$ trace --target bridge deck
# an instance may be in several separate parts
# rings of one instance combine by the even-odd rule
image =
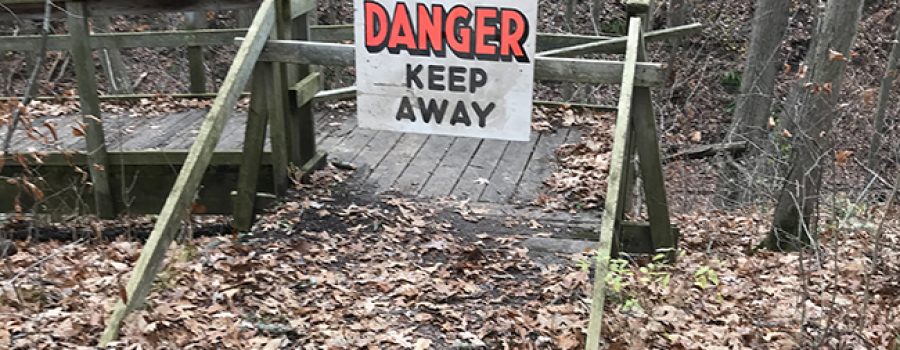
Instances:
[[[562,128],[553,132],[533,134],[530,142],[513,142],[368,130],[357,127],[356,119],[352,112],[335,110],[317,113],[317,138],[320,149],[329,153],[330,159],[355,166],[357,170],[353,177],[377,192],[396,191],[410,196],[433,197],[454,196],[461,199],[492,203],[530,202],[538,197],[544,182],[556,168],[555,150],[560,144],[576,142],[582,133],[576,128]],[[200,109],[154,116],[104,115],[104,127],[109,151],[158,150],[184,150],[189,148],[198,132],[206,111]],[[85,150],[85,140],[73,131],[78,119],[74,116],[51,118],[60,139],[49,145],[26,137],[24,133],[16,134],[13,151],[56,150]],[[247,113],[237,112],[228,122],[217,147],[220,151],[241,149]],[[32,122],[35,127],[50,138],[44,123],[48,118],[39,118]]]

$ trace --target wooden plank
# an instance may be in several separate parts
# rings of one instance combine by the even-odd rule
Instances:
[[[583,82],[587,83],[618,84],[624,68],[623,62],[618,61],[547,57],[536,57],[535,62],[535,80]],[[303,64],[338,66],[351,66],[355,64],[354,45],[297,41],[269,40],[259,60]],[[638,63],[635,83],[639,86],[660,86],[666,82],[666,70],[663,64],[649,63]],[[237,41],[243,40],[238,37]]]
[[[177,132],[186,129],[194,122],[198,119],[202,119],[203,111],[192,110],[190,111],[149,118],[151,121],[136,135],[123,143],[122,147],[126,149],[152,149],[161,147],[169,143]]]
[[[91,166],[89,168],[97,213],[101,218],[109,219],[115,217],[115,207],[113,202],[108,173],[109,166],[99,103],[93,57],[89,47],[90,37],[88,29],[88,15],[86,3],[71,1],[66,3],[68,16],[68,28],[74,40],[71,41],[71,50],[78,88],[81,96],[81,113],[87,128],[85,137]]]
[[[269,115],[279,113],[276,109],[276,104],[269,93],[274,90],[273,81],[275,79],[273,63],[258,63],[253,73],[252,89],[257,97],[252,99],[249,108],[243,147],[244,160],[240,169],[237,191],[234,201],[233,225],[237,230],[248,231],[252,225],[256,199],[257,185],[260,167],[260,159],[263,149],[266,136],[266,128]]]
[[[294,96],[294,103],[297,105],[305,105],[313,100],[319,91],[322,84],[322,77],[320,73],[315,72],[308,75],[290,88]]]
[[[442,197],[449,196],[469,164],[481,144],[481,139],[464,138],[456,137],[446,154],[439,164],[431,177],[420,192],[420,196],[433,197]]]
[[[395,182],[392,188],[404,194],[411,195],[417,195],[421,190],[433,174],[437,166],[445,156],[455,137],[436,135],[429,135],[428,139]]]
[[[204,48],[201,46],[188,46],[187,53],[189,70],[190,90],[191,93],[202,93],[206,91],[206,74],[204,54]],[[185,21],[185,26],[187,30],[191,30],[204,29],[208,26],[208,22],[206,18],[206,13],[190,12],[184,13]]]
[[[206,171],[223,128],[248,80],[265,43],[265,39],[271,31],[275,21],[274,0],[264,0],[248,32],[248,40],[243,43],[235,56],[235,60],[228,72],[219,93],[183,166],[159,216],[156,224],[142,251],[141,255],[135,265],[134,271],[126,287],[127,302],[118,301],[100,340],[101,347],[117,338],[120,325],[128,313],[136,307],[142,304],[150,288],[167,249],[186,216],[203,176]]]
[[[347,163],[351,163],[363,149],[374,137],[377,133],[377,131],[368,129],[356,128],[352,133],[332,149],[329,152],[333,159]]]
[[[292,19],[299,17],[313,11],[317,8],[317,4],[316,0],[290,0],[290,14]]]
[[[246,29],[202,29],[202,30],[159,32],[150,31],[146,32],[128,32],[98,33],[91,38],[90,49],[120,49],[150,47],[178,47],[224,45],[232,45],[236,37],[246,36]],[[31,51],[39,49],[40,35],[24,35],[22,36],[6,36],[0,37],[0,51]],[[71,40],[69,35],[48,35],[47,49],[51,51],[64,51],[69,49]]]
[[[527,165],[522,178],[515,190],[513,198],[515,201],[528,202],[534,201],[544,188],[544,181],[546,181],[557,167],[556,149],[564,143],[569,133],[569,129],[559,129],[555,132],[542,134]]]
[[[403,134],[401,138],[389,152],[376,169],[375,167],[367,180],[368,183],[373,184],[378,192],[384,192],[390,190],[395,182],[404,172],[422,148],[425,143],[428,139],[428,135],[420,134]]]
[[[117,15],[122,14],[137,15],[164,12],[213,11],[240,9],[258,6],[259,0],[188,0],[170,1],[148,0],[132,0],[128,1],[116,0],[93,0],[88,3],[88,11],[97,15]],[[19,19],[27,19],[42,18],[44,0],[1,0],[0,4],[4,5],[5,10],[0,12],[4,17],[8,13],[14,13]]]
[[[672,234],[672,230],[666,192],[655,117],[653,111],[651,92],[649,88],[637,87],[634,92],[633,121],[636,150],[640,160],[639,164],[652,236],[654,248],[666,254],[668,260],[674,264],[676,256],[675,251],[676,241]],[[646,60],[646,52],[643,41],[640,41],[638,51],[638,60]]]
[[[626,149],[631,126],[631,112],[636,73],[641,21],[639,18],[631,18],[629,25],[628,42],[625,59],[625,68],[623,72],[616,123],[613,140],[613,147],[610,162],[606,200],[600,228],[595,273],[592,290],[591,309],[585,346],[585,350],[598,350],[600,345],[601,332],[606,291],[606,279],[609,269],[610,255],[612,248],[614,236],[621,226],[624,209],[626,190],[623,173],[628,157]]]
[[[327,139],[324,139],[318,147],[325,151],[330,153],[334,151],[335,147],[342,142],[346,138],[350,136],[357,127],[357,119],[353,117],[346,120],[335,130],[331,133]]]
[[[403,133],[388,131],[378,131],[377,133],[364,148],[352,161],[355,164],[359,165],[354,176],[361,179],[367,179],[374,169],[378,168],[381,163],[402,137]]]
[[[493,173],[502,156],[510,142],[501,140],[482,140],[477,150],[455,186],[451,192],[451,196],[463,199],[470,199],[476,202],[486,188]]]
[[[538,57],[572,57],[589,54],[608,53],[621,53],[625,46],[627,38],[625,37],[615,38],[592,42],[545,51],[538,53]],[[694,23],[686,25],[664,29],[647,33],[645,38],[656,40],[666,40],[696,34],[702,31],[703,27],[702,23]]]
[[[288,139],[290,146],[290,161],[296,164],[304,164],[318,154],[317,145],[315,138],[315,117],[311,103],[290,103],[289,117],[287,121]],[[282,18],[279,24],[279,38],[283,38],[299,40],[310,40],[310,23],[313,19],[306,10],[302,15],[289,18]],[[302,63],[295,66],[284,65],[286,70],[285,75],[288,80],[287,85],[306,77],[314,72],[313,67]]]
[[[483,202],[500,203],[507,203],[512,197],[519,182],[523,175],[526,166],[536,145],[543,134],[532,135],[531,139],[528,143],[520,142],[510,142],[499,162],[484,191],[478,199]]]
[[[156,214],[162,208],[166,198],[165,192],[159,189],[171,188],[175,182],[178,172],[187,156],[187,152],[164,152],[110,152],[110,182],[122,185],[112,186],[112,194],[116,204],[117,214]],[[55,151],[44,158],[44,164],[30,164],[31,169],[38,169],[45,181],[35,183],[46,193],[54,193],[54,196],[48,196],[37,205],[37,213],[56,213],[70,215],[91,211],[94,207],[89,194],[84,192],[84,188],[73,187],[72,184],[80,184],[81,176],[69,162],[85,170],[87,162],[86,154],[80,153],[67,157]],[[211,166],[205,173],[202,180],[203,186],[194,202],[200,213],[213,214],[228,214],[233,208],[229,193],[236,188],[239,166],[242,160],[242,154],[239,150],[215,154],[211,161]],[[21,194],[20,200],[24,208],[29,209],[36,204],[32,197],[16,186],[0,182],[0,212],[14,212],[14,196]],[[264,153],[261,158],[264,165],[258,187],[263,191],[271,191],[271,156]],[[1,172],[2,176],[15,177],[25,171],[14,160],[9,159]]]

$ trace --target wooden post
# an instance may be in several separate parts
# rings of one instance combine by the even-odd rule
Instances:
[[[287,138],[290,143],[290,151],[289,160],[296,165],[303,165],[316,157],[315,123],[311,103],[300,105],[294,104],[295,98],[289,98],[288,105],[289,110],[287,122],[288,133]],[[282,25],[279,29],[280,33],[295,40],[310,40],[310,23],[311,19],[310,12],[315,9],[315,0],[303,0],[299,1],[281,0],[292,7],[282,15]],[[292,85],[313,72],[310,65],[297,65],[287,68],[287,74],[291,86]]]
[[[206,74],[204,54],[204,48],[200,46],[191,46],[187,48],[187,55],[189,63],[190,89],[190,93],[201,93],[206,92]],[[207,19],[204,12],[184,12],[186,30],[206,29],[208,25]]]
[[[641,35],[640,27],[642,22],[638,16],[630,19],[624,68],[620,93],[609,174],[605,208],[602,216],[596,260],[596,266],[592,291],[591,310],[585,350],[599,350],[606,289],[606,276],[608,272],[614,235],[621,229],[626,194],[625,167],[629,166],[628,161],[628,140],[632,124],[631,116],[639,43]]]
[[[277,77],[274,73],[274,67],[277,63],[265,62],[259,62],[253,72],[251,101],[249,108],[243,147],[243,160],[240,168],[237,192],[234,202],[233,225],[238,231],[246,231],[251,228],[255,211],[257,184],[266,135],[266,127],[270,116],[280,113],[276,108],[276,99],[271,95],[275,90],[274,81]]]
[[[129,94],[133,93],[133,89],[132,84],[128,76],[128,71],[123,58],[119,49],[115,48],[106,48],[99,51],[101,64],[104,70],[104,75],[108,78],[110,90],[111,94]],[[94,32],[102,33],[110,31],[110,21],[109,17],[103,16],[93,17],[94,26],[93,28]]]
[[[93,58],[91,52],[89,40],[87,4],[83,2],[70,1],[66,2],[69,30],[72,37],[71,44],[71,50],[81,103],[81,111],[84,122],[87,126],[86,134],[87,152],[90,164],[89,168],[97,213],[101,218],[113,218],[116,212],[109,181],[107,152],[101,118]]]
[[[191,149],[153,230],[144,247],[126,287],[127,301],[119,300],[100,340],[100,345],[104,346],[118,337],[119,328],[125,317],[130,311],[142,304],[148,293],[158,270],[168,248],[189,210],[191,203],[199,188],[200,182],[212,157],[227,120],[249,78],[275,22],[274,0],[263,0],[245,39],[236,54],[235,59],[212,106],[201,127],[200,133]]]

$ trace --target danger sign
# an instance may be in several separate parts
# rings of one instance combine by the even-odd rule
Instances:
[[[529,139],[531,117],[537,5],[536,0],[425,0],[413,1],[391,0],[355,0],[355,35],[359,125],[364,128],[433,134],[525,141]]]

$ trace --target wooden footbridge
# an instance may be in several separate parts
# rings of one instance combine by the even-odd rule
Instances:
[[[353,66],[355,46],[342,43],[353,39],[353,26],[310,26],[311,13],[316,7],[315,0],[212,1],[98,0],[83,2],[68,0],[65,6],[69,35],[0,37],[0,50],[37,51],[43,41],[49,50],[70,50],[75,66],[85,137],[62,137],[52,144],[20,141],[6,157],[1,175],[14,179],[40,174],[37,182],[9,181],[0,186],[0,209],[11,211],[14,203],[44,212],[73,209],[109,218],[122,214],[159,214],[158,221],[144,248],[126,288],[128,299],[119,301],[101,341],[102,345],[117,337],[119,326],[128,312],[142,304],[170,244],[191,210],[200,207],[204,213],[232,214],[236,228],[248,229],[264,198],[283,195],[289,186],[289,175],[305,174],[325,164],[326,156],[358,166],[358,175],[374,188],[424,196],[456,196],[490,202],[529,201],[552,170],[553,150],[560,144],[577,140],[580,131],[565,129],[535,135],[526,143],[358,129],[353,115],[313,112],[312,104],[321,99],[354,97],[352,88],[321,92],[322,78],[315,66]],[[644,42],[671,38],[696,32],[699,24],[643,33],[650,4],[647,0],[628,1],[630,23],[628,37],[614,37],[538,34],[535,80],[621,84],[606,206],[599,232],[599,259],[587,348],[595,350],[599,342],[605,271],[611,250],[673,255],[677,233],[670,223],[649,88],[665,83],[665,65],[645,62]],[[158,117],[137,119],[101,113],[100,100],[145,97],[132,95],[99,96],[91,51],[150,46],[198,47],[235,41],[240,47],[226,77],[209,110],[195,110]],[[89,33],[88,16],[176,11],[219,10],[259,6],[248,29],[197,29],[175,32]],[[649,223],[625,222],[624,208],[636,169],[642,178]],[[0,0],[13,13],[41,18],[43,0]],[[623,61],[570,58],[595,53],[625,54]],[[245,113],[233,110],[250,83],[250,103]],[[80,189],[55,196],[39,196],[35,193],[54,193],[64,188]],[[204,96],[196,87],[193,93],[179,97]],[[631,166],[633,157],[639,158],[639,167]],[[42,116],[29,121],[40,126]]]

